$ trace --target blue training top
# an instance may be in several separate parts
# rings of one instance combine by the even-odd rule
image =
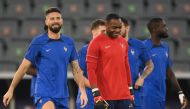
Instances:
[[[76,60],[77,60],[77,55],[75,47],[74,42],[71,38],[66,36],[62,34],[61,35],[60,39],[50,39],[47,34],[48,33],[44,33],[34,38],[31,43],[25,55],[25,58],[31,62],[32,64],[36,66],[37,72],[37,76],[35,86],[34,96],[37,97],[45,97],[58,98],[62,98],[69,97],[67,82],[67,69],[69,62]]]
[[[153,99],[160,101],[165,101],[166,91],[166,75],[167,69],[171,67],[172,66],[171,61],[169,57],[169,49],[168,45],[164,42],[160,42],[162,43],[159,45],[154,45],[151,39],[148,39],[144,41],[144,43],[148,51],[151,56],[152,60],[154,64],[154,68],[153,72],[149,75],[145,81],[145,86],[144,90],[145,96],[151,97]]]
[[[131,72],[132,76],[132,82],[134,87],[135,83],[139,76],[141,72],[141,68],[145,63],[151,59],[145,46],[142,42],[142,41],[139,40],[134,38],[129,38],[128,43],[129,47],[128,52],[130,67]],[[135,90],[134,89],[135,101],[135,106],[142,106],[143,104],[142,95],[143,97],[143,90],[142,88],[144,87],[139,88],[141,89]]]
[[[86,57],[87,53],[88,45],[84,45],[79,51],[78,53],[79,63],[80,66],[83,71],[84,76],[87,78],[88,78],[87,70],[86,63]],[[91,89],[86,87],[86,89],[85,87],[88,99],[88,104],[92,104],[93,107],[94,102],[92,93]],[[80,97],[81,93],[79,89],[76,102],[78,104],[80,104]]]

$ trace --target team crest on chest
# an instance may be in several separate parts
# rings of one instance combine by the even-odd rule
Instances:
[[[124,44],[120,43],[120,45],[123,49],[124,48]]]
[[[67,47],[64,46],[64,51],[67,52]]]
[[[168,53],[166,52],[165,54],[168,59]]]
[[[134,55],[135,53],[135,52],[132,48],[131,50],[131,54]]]

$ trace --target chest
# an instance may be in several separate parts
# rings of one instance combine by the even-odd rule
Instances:
[[[125,56],[126,55],[127,45],[125,43],[117,41],[107,41],[109,42],[105,42],[101,44],[100,49],[100,55],[102,55],[104,57],[113,58],[114,57]]]
[[[140,52],[141,52],[139,49],[131,46],[129,46],[128,50],[128,54],[129,60],[133,61],[133,62],[138,60],[140,56]]]
[[[169,56],[167,48],[161,47],[155,47],[150,50],[151,58],[154,60],[152,61],[162,62],[166,62],[168,60]]]
[[[56,59],[54,60],[58,59],[62,59],[69,58],[72,50],[72,45],[70,45],[61,41],[53,41],[49,42],[42,47],[41,52],[41,56],[47,58],[52,59]]]

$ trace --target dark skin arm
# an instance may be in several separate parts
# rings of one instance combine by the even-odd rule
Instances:
[[[172,69],[170,68],[168,68],[167,71],[167,75],[170,81],[174,87],[174,90],[175,88],[177,92],[183,91],[182,90],[178,82]],[[183,109],[188,105],[188,101],[184,95],[183,103],[181,105],[181,109]]]

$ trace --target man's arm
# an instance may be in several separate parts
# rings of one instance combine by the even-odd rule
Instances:
[[[31,62],[26,59],[23,59],[22,63],[21,64],[16,72],[14,76],[11,84],[8,90],[4,96],[3,98],[3,102],[5,106],[7,106],[12,98],[14,90],[23,77],[26,72],[31,65]]]
[[[84,83],[86,87],[91,88],[89,80],[85,77],[83,75],[84,81]]]
[[[80,91],[81,91],[81,107],[85,107],[88,101],[85,89],[84,78],[83,73],[79,66],[78,60],[75,60],[71,62],[72,71],[74,78],[74,79],[76,82],[78,86]]]
[[[168,68],[167,71],[167,75],[169,79],[174,87],[174,88],[178,93],[180,101],[182,107],[181,108],[183,109],[187,106],[188,102],[179,84],[176,78],[172,69],[170,68]]]
[[[139,77],[135,83],[135,89],[137,89],[142,86],[143,86],[145,78],[149,75],[150,75],[150,74],[153,70],[154,69],[154,65],[151,59],[150,60],[146,62],[146,65],[143,72]]]

